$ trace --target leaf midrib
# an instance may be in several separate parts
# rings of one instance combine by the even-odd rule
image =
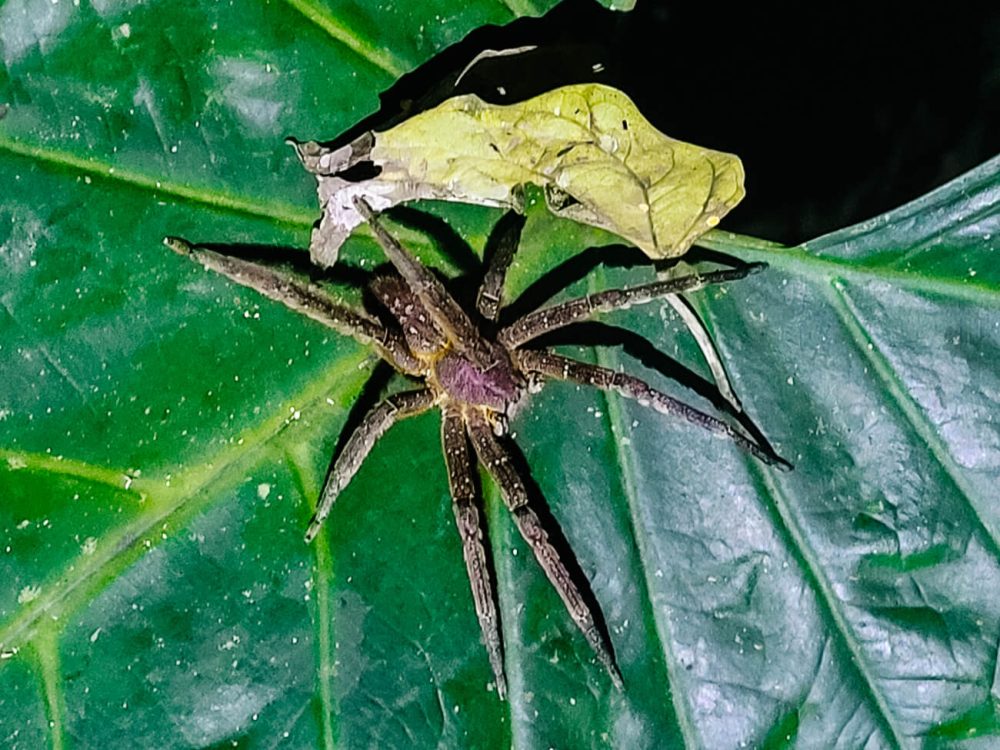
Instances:
[[[897,287],[973,303],[980,306],[1000,308],[1000,286],[963,279],[935,277],[920,273],[903,271],[885,266],[877,266],[811,254],[805,246],[789,247],[726,231],[714,230],[700,237],[697,244],[711,250],[738,255],[744,260],[765,262],[776,269],[802,277],[812,282],[826,284],[836,278],[859,282],[887,282]]]
[[[251,216],[271,219],[281,224],[299,228],[311,227],[315,217],[313,212],[271,199],[263,200],[229,194],[210,188],[193,186],[158,178],[130,168],[118,166],[98,159],[82,157],[69,152],[35,145],[13,137],[0,131],[0,150],[13,155],[109,182],[123,184],[139,190],[181,199],[188,202]]]

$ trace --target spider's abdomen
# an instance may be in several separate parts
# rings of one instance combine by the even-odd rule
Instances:
[[[500,412],[506,412],[509,406],[519,399],[523,386],[522,380],[506,357],[498,358],[484,369],[460,354],[453,351],[446,354],[435,363],[435,375],[442,389],[454,400],[474,405],[485,406]]]

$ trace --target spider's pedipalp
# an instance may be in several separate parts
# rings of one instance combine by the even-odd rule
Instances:
[[[707,285],[741,279],[765,269],[767,263],[752,263],[741,267],[668,279],[627,289],[614,289],[585,296],[531,312],[512,323],[500,332],[498,338],[504,346],[513,349],[549,332],[584,319],[596,313],[610,312],[635,305],[647,303],[680,292],[699,289]]]
[[[503,658],[503,645],[493,577],[486,553],[484,528],[481,519],[473,473],[474,466],[470,455],[464,421],[460,412],[454,408],[445,408],[442,417],[442,442],[456,522],[462,540],[463,554],[471,587],[476,612],[496,684],[498,696],[503,700],[506,695],[506,681]]]
[[[503,305],[503,290],[507,272],[517,250],[524,225],[526,220],[524,215],[511,210],[506,213],[494,226],[487,241],[484,254],[487,267],[477,294],[476,307],[485,320],[496,322]]]
[[[622,688],[622,681],[610,643],[598,625],[598,621],[563,560],[559,551],[551,542],[536,512],[530,507],[527,490],[515,467],[510,454],[494,435],[490,425],[481,412],[470,410],[466,412],[466,425],[480,461],[498,486],[506,505],[511,512],[520,533],[531,549],[537,561],[562,600],[567,610],[617,687]]]
[[[180,238],[166,237],[163,243],[179,254],[190,258],[209,270],[220,274],[326,326],[351,337],[363,344],[374,345],[382,356],[401,372],[415,375],[420,369],[420,365],[408,351],[402,341],[380,323],[364,313],[342,303],[322,287],[290,269],[266,264],[222,253],[190,243]]]
[[[401,419],[422,413],[433,406],[436,396],[430,389],[423,389],[398,393],[386,398],[368,412],[344,445],[342,452],[335,459],[330,468],[314,513],[309,523],[305,536],[306,543],[313,540],[330,511],[336,498],[353,477],[377,440],[394,424]]]
[[[491,347],[481,335],[469,317],[430,270],[414,259],[382,225],[376,213],[362,197],[355,200],[355,206],[371,227],[386,256],[419,299],[437,325],[449,338],[456,348],[476,360],[478,364],[485,366],[489,364]]]
[[[739,447],[765,463],[783,470],[791,470],[791,465],[785,459],[769,452],[720,419],[699,410],[654,388],[638,377],[599,366],[586,363],[543,350],[518,350],[515,355],[522,369],[554,379],[563,380],[592,386],[604,390],[612,390],[664,414],[681,418],[691,423],[716,434],[730,439]]]

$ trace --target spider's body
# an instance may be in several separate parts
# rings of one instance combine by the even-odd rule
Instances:
[[[374,281],[371,289],[397,323],[407,347],[415,360],[422,364],[421,374],[441,397],[466,406],[479,407],[503,414],[520,399],[524,383],[506,352],[493,341],[479,335],[471,347],[482,354],[478,361],[462,351],[460,346],[436,325],[431,314],[417,296],[408,291],[402,278],[398,276],[381,276]]]
[[[313,540],[339,493],[350,481],[377,440],[398,420],[438,407],[442,414],[441,438],[455,514],[477,614],[500,696],[505,696],[505,672],[494,581],[485,545],[485,532],[474,474],[475,458],[496,483],[518,529],[580,629],[616,684],[621,684],[610,642],[587,595],[587,583],[576,578],[532,507],[541,499],[531,497],[512,457],[513,446],[505,439],[508,419],[532,385],[548,379],[566,380],[615,391],[667,415],[677,416],[726,437],[765,462],[782,466],[782,459],[721,420],[690,407],[630,375],[571,359],[531,344],[542,335],[603,312],[620,309],[712,283],[741,278],[764,267],[760,264],[657,282],[629,289],[609,290],[531,312],[496,331],[506,271],[514,255],[521,223],[502,220],[490,241],[499,238],[477,296],[475,311],[466,311],[431,272],[410,256],[382,226],[367,203],[359,199],[356,205],[369,222],[386,255],[398,274],[377,277],[369,288],[383,309],[373,314],[346,307],[320,287],[292,273],[193,246],[181,240],[167,240],[175,250],[318,321],[372,346],[398,371],[419,383],[419,388],[389,395],[363,418],[333,461],[305,538]]]
[[[519,401],[524,389],[524,379],[516,370],[505,350],[496,343],[479,334],[471,348],[482,354],[477,358],[472,357],[462,351],[461,342],[454,341],[436,324],[432,315],[417,296],[410,291],[400,276],[379,276],[371,285],[371,291],[394,319],[413,358],[421,364],[421,376],[427,378],[428,386],[438,393],[439,397],[467,407],[481,408],[500,415],[508,415],[511,408]]]

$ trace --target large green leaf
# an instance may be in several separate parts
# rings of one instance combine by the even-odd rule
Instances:
[[[334,135],[370,111],[393,78],[480,24],[513,17],[495,2],[447,3],[160,3],[9,0],[0,6],[0,99],[12,106],[0,125],[0,447],[0,702],[0,739],[9,747],[411,746],[838,747],[991,746],[997,740],[1000,538],[1000,435],[994,418],[1000,385],[996,239],[1000,234],[1000,159],[897,212],[793,250],[716,233],[717,248],[774,264],[767,274],[698,296],[746,406],[797,470],[777,475],[713,438],[618,399],[556,385],[533,397],[516,424],[518,442],[603,604],[627,687],[615,692],[488,490],[511,684],[510,704],[497,702],[464,575],[433,414],[396,427],[376,448],[311,549],[300,540],[338,432],[371,367],[365,351],[326,330],[184,261],[159,245],[162,235],[306,247],[315,209],[312,183],[280,138]],[[512,284],[522,289],[566,254],[608,237],[532,214]],[[647,306],[613,318],[697,369],[698,353],[667,308]],[[494,213],[466,209],[445,213],[478,250]],[[575,290],[648,279],[648,271],[598,270]],[[665,379],[609,349],[577,353],[638,371],[669,387]],[[370,244],[360,239],[344,250],[350,260],[378,257]],[[425,237],[407,235],[429,262],[444,262]]]

